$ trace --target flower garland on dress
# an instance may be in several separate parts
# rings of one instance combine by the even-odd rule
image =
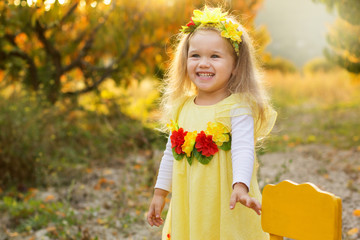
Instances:
[[[186,156],[188,163],[192,165],[194,157],[202,164],[207,164],[211,161],[213,157],[219,150],[219,148],[225,151],[230,150],[231,146],[231,137],[229,132],[226,127],[222,124],[217,122],[210,122],[208,123],[206,131],[202,131],[199,133],[196,131],[190,132],[184,131],[184,129],[179,127],[177,123],[171,120],[171,123],[167,125],[171,133],[170,137],[172,150],[174,157],[178,161],[183,159],[184,156]]]
[[[199,26],[207,27],[213,27],[220,30],[221,36],[225,38],[229,39],[232,44],[237,55],[239,55],[239,45],[242,41],[241,37],[243,32],[238,30],[239,24],[236,24],[225,18],[229,13],[222,13],[220,8],[209,9],[205,6],[204,11],[196,10],[193,11],[193,16],[190,21],[186,26],[182,26],[181,32],[185,33],[185,34],[194,32]]]

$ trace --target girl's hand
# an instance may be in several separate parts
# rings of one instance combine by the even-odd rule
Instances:
[[[245,206],[252,209],[259,215],[261,215],[261,206],[259,202],[254,198],[250,197],[248,194],[248,189],[246,185],[242,183],[236,183],[234,186],[234,187],[230,200],[230,208],[231,210],[234,209],[236,202],[239,202]]]
[[[154,226],[154,225],[158,227],[163,224],[164,221],[163,220],[161,217],[161,213],[164,207],[165,203],[165,199],[168,193],[167,191],[160,189],[155,189],[154,196],[150,205],[149,210],[147,214],[147,220],[149,224],[149,225]]]

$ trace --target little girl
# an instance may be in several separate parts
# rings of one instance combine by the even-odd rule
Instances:
[[[262,240],[269,239],[268,235],[262,231],[260,219],[261,203],[261,195],[256,178],[257,162],[254,150],[256,143],[270,132],[276,119],[276,114],[269,104],[257,73],[253,49],[250,38],[243,27],[219,8],[206,8],[202,11],[194,10],[192,19],[187,25],[182,27],[180,38],[173,61],[168,72],[165,92],[162,102],[163,109],[169,123],[168,126],[171,132],[161,163],[153,197],[147,216],[148,224],[158,226],[164,224],[161,215],[167,194],[171,191],[172,197],[162,234],[162,240]],[[237,202],[241,203],[234,207]]]

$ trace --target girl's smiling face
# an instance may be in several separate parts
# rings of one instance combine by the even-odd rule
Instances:
[[[225,97],[229,94],[227,85],[231,76],[235,71],[235,53],[230,43],[226,39],[222,38],[218,32],[210,30],[199,30],[193,35],[189,41],[189,46],[187,64],[187,70],[189,79],[196,85],[198,92],[198,96],[215,97]]]

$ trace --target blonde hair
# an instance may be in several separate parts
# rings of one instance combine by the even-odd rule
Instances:
[[[261,74],[256,63],[255,52],[251,38],[243,26],[233,17],[227,15],[226,19],[238,24],[239,24],[238,30],[242,32],[242,41],[239,45],[239,53],[237,57],[234,49],[235,65],[235,74],[232,75],[228,83],[228,89],[230,93],[240,93],[250,105],[256,125],[260,129],[262,124],[267,121],[266,111],[270,106],[268,95],[263,87]],[[189,44],[190,39],[198,31],[214,30],[218,32],[220,30],[207,26],[205,27],[200,27],[190,34],[179,33],[177,36],[178,43],[175,49],[174,57],[166,73],[164,81],[164,89],[161,104],[161,108],[163,115],[163,121],[168,123],[175,106],[178,102],[185,97],[190,96],[196,93],[196,88],[195,86],[188,77],[187,68],[187,63]]]

